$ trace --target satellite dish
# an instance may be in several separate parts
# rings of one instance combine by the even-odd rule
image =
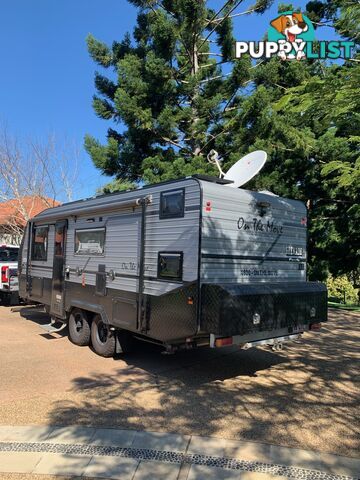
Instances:
[[[230,187],[237,188],[243,185],[252,179],[263,167],[266,161],[267,157],[267,152],[259,150],[250,153],[243,157],[233,165],[225,175],[224,179],[233,181],[233,183],[225,185]]]

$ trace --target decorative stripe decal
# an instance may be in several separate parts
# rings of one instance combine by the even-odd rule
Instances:
[[[152,276],[144,275],[144,279],[148,281],[154,281],[164,283],[168,283],[186,285],[190,284],[193,282],[186,281],[168,280]],[[118,278],[127,278],[138,279],[139,275],[135,274],[131,274],[121,273],[115,272],[115,277]],[[97,271],[87,270],[82,270],[81,272],[82,274],[95,275],[100,272]],[[76,269],[70,269],[70,273],[76,273]],[[110,273],[108,272],[104,272],[108,275]]]
[[[156,461],[179,464],[186,463],[192,465],[201,465],[239,471],[260,472],[302,480],[357,480],[353,477],[330,474],[322,471],[306,469],[297,467],[270,464],[254,461],[247,461],[239,459],[197,454],[191,454],[169,451],[163,451],[146,449],[105,446],[71,444],[34,443],[0,442],[0,451],[7,452],[33,452],[56,453],[77,455],[98,456],[112,456],[149,461]]]
[[[187,212],[188,211],[195,211],[200,210],[200,205],[193,205],[195,206],[191,206],[185,207],[185,211]]]
[[[48,266],[36,265],[31,264],[30,267],[31,271],[33,269],[43,269],[52,270],[53,268],[52,266]]]
[[[266,257],[262,256],[242,255],[234,255],[212,254],[206,254],[202,253],[201,257],[203,258],[224,259],[235,259],[246,260],[269,261],[291,261],[288,259],[293,257]],[[305,258],[296,257],[296,261],[299,262],[306,262]]]

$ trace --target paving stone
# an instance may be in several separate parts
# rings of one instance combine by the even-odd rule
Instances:
[[[360,478],[360,459],[322,453],[318,453],[319,458],[322,462],[322,470],[328,473],[336,475],[352,476],[356,478]]]
[[[255,480],[288,480],[287,477],[281,476],[275,476],[268,474],[256,472],[244,472],[224,469],[213,467],[194,465],[193,464],[190,470],[189,475],[187,480]]]
[[[165,463],[154,461],[149,462],[141,461],[137,469],[133,480],[177,480],[179,474],[180,468],[180,464],[175,464]]]
[[[37,464],[32,473],[39,474],[65,475],[69,475],[73,476],[76,475],[81,476],[84,472],[92,457],[88,456],[79,455],[63,454],[57,454],[47,453],[42,455],[41,461]]]
[[[93,456],[86,468],[84,474],[85,477],[92,477],[112,479],[132,480],[139,462],[138,460],[129,458],[108,457]]]
[[[0,452],[0,472],[7,473],[7,472],[22,473],[31,473],[39,462],[43,454],[42,453],[28,452]]]
[[[270,445],[253,442],[239,441],[232,441],[226,440],[224,446],[224,456],[244,460],[251,461],[255,461],[265,463],[272,463],[271,458],[271,449]]]
[[[182,464],[181,464],[179,473],[178,478],[177,480],[187,480],[188,478],[189,472],[191,468],[191,465],[188,463],[184,463]]]
[[[271,463],[302,468],[318,470],[335,475],[340,475],[358,477],[360,476],[360,459],[334,455],[313,451],[283,447],[272,445],[271,448]]]
[[[239,478],[239,480],[288,480],[288,477],[281,476],[277,476],[263,473],[255,472],[241,472]]]
[[[271,445],[270,449],[271,455],[271,463],[281,465],[290,466],[294,466],[300,468],[312,469],[317,470],[323,470],[323,463],[321,460],[318,452],[290,448]]]
[[[106,429],[105,429],[97,429],[90,443],[91,445],[106,446],[131,447],[135,436],[136,432],[135,430]]]
[[[186,448],[190,438],[190,436],[185,436],[176,434],[172,434],[153,432],[136,432],[132,445],[132,448],[136,448],[158,450],[162,450],[178,452],[184,452]]]
[[[240,480],[241,478],[240,476],[241,472],[237,471],[230,470],[226,470],[221,468],[211,467],[200,465],[192,465],[187,480]]]
[[[29,426],[0,426],[0,441],[25,442],[41,442],[45,441],[53,430],[53,427]]]
[[[67,426],[63,427],[55,427],[51,432],[45,442],[53,443],[70,444],[86,444],[90,443],[95,434],[96,430],[95,428],[82,427],[74,426]]]
[[[197,454],[222,457],[225,455],[227,440],[211,437],[192,436],[187,452],[187,453],[192,454]]]

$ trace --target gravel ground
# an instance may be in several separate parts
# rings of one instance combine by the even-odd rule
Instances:
[[[280,445],[321,451],[356,457],[360,449],[359,432],[359,366],[360,314],[336,310],[330,312],[330,320],[319,334],[306,334],[302,340],[277,353],[267,349],[254,349],[242,351],[233,347],[218,350],[204,349],[179,353],[173,356],[162,356],[158,347],[140,343],[138,353],[116,359],[104,359],[93,353],[89,348],[73,346],[64,335],[45,335],[38,325],[48,321],[46,315],[25,307],[21,313],[12,313],[8,307],[0,307],[0,324],[2,328],[0,339],[0,425],[34,425],[39,424],[66,425],[75,424],[152,430],[250,440]]]

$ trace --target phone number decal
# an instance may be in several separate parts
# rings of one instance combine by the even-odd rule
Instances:
[[[257,269],[240,269],[240,271],[239,272],[241,276],[252,276],[271,277],[276,277],[278,276],[278,272],[277,270]]]

